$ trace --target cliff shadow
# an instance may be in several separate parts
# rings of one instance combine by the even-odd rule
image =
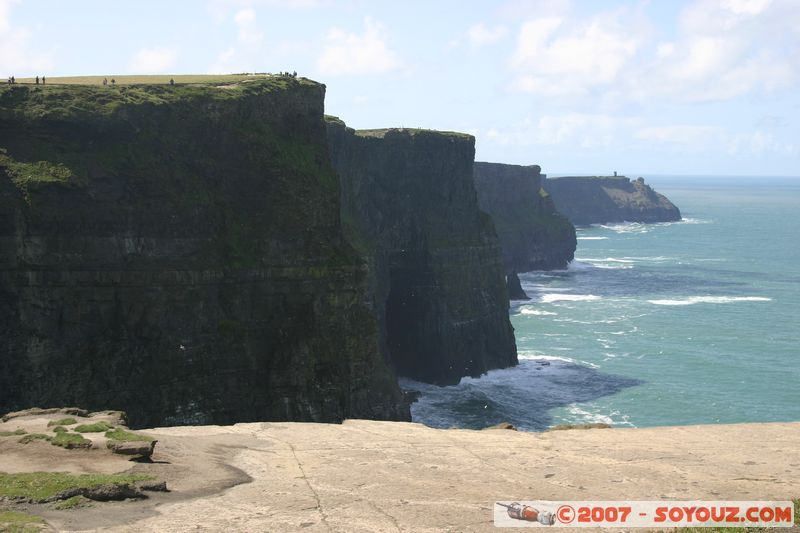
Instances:
[[[545,359],[523,359],[517,367],[492,371],[479,378],[464,378],[458,385],[439,387],[402,378],[399,383],[404,390],[419,392],[418,400],[411,407],[413,421],[437,428],[451,428],[481,429],[503,422],[509,422],[521,430],[542,431],[555,424],[551,410],[577,403],[591,402],[596,399],[612,395],[631,387],[641,385],[645,381],[602,372],[589,366],[561,360]],[[580,413],[584,418],[573,423],[607,422],[606,413]]]

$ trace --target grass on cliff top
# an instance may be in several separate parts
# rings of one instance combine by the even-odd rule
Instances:
[[[320,85],[312,80],[273,75],[255,76],[191,76],[182,78],[195,81],[179,82],[172,86],[161,81],[162,77],[131,76],[121,78],[130,82],[104,86],[93,81],[98,79],[102,82],[103,77],[69,78],[85,82],[60,83],[54,78],[45,85],[17,84],[0,84],[0,118],[34,118],[63,119],[80,116],[109,115],[122,105],[156,105],[200,98],[207,100],[226,100],[250,94],[261,94],[293,87]],[[183,77],[177,75],[176,81]]]
[[[109,484],[132,484],[139,481],[152,480],[152,476],[140,474],[73,474],[62,472],[5,473],[0,471],[0,498],[24,498],[40,502],[56,495],[68,489],[77,488],[92,488]]]
[[[462,139],[470,139],[474,137],[467,133],[448,131],[444,131],[420,128],[408,128],[401,127],[397,128],[369,129],[355,130],[355,135],[362,137],[383,138],[389,133],[396,133],[407,134],[413,137],[416,136],[452,137]]]
[[[46,77],[46,84],[39,86],[44,87],[51,85],[102,85],[104,79],[108,79],[109,86],[113,78],[117,85],[169,85],[170,79],[174,79],[176,84],[232,83],[263,78],[280,77],[269,74],[246,74],[220,74],[158,75],[101,75],[54,77]],[[31,84],[35,86],[35,78],[17,78],[16,83],[21,84]]]

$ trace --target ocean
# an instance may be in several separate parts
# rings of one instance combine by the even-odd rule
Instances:
[[[512,303],[509,314],[515,330],[520,363],[517,367],[492,371],[478,378],[463,378],[458,385],[442,387],[401,379],[401,387],[420,392],[419,400],[412,405],[412,420],[436,427],[481,428],[507,421],[522,430],[539,431],[557,424],[605,423],[626,427],[800,420],[800,178],[653,176],[646,181],[678,205],[684,218],[681,222],[652,224],[620,223],[579,228],[576,258],[566,270],[520,274],[522,285],[532,300]]]

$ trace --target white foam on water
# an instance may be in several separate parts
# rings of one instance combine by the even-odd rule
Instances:
[[[607,240],[608,238],[609,237],[599,236],[588,236],[586,237],[577,237],[577,240]]]
[[[609,224],[602,224],[598,227],[612,231],[618,234],[641,233],[648,233],[650,230],[649,225],[635,222],[631,223],[628,222]]]
[[[561,301],[596,301],[601,299],[601,297],[596,295],[577,295],[573,294],[551,293],[541,295],[540,300],[543,303],[551,303]]]
[[[657,256],[653,257],[645,256],[627,256],[623,258],[623,260],[638,261],[650,261],[661,262],[665,261],[676,260],[676,258],[664,256]]]
[[[686,306],[701,303],[722,304],[740,302],[759,302],[772,301],[772,298],[762,297],[744,297],[722,296],[697,296],[678,299],[668,299],[648,300],[648,302],[655,305],[670,306]]]
[[[687,218],[683,218],[679,221],[661,223],[662,225],[683,224],[693,225],[696,224],[709,224],[713,223],[713,220],[699,219],[689,217]]]
[[[561,356],[544,355],[533,351],[523,351],[518,354],[518,359],[521,361],[551,361],[583,365],[595,369],[600,368],[597,364],[591,362],[579,360],[567,357]],[[572,350],[567,348],[553,348],[557,350]]]
[[[567,269],[553,272],[561,272],[580,271],[595,268],[595,266],[589,263],[585,263],[578,260],[573,260],[568,264]]]
[[[606,258],[576,258],[577,261],[594,262],[609,262],[630,263],[635,263],[634,258],[624,258],[620,259],[618,258],[608,257]]]
[[[583,409],[573,403],[566,410],[572,415],[580,417],[580,420],[586,423],[603,423],[611,425],[614,423],[612,417],[598,413],[592,413]]]
[[[523,307],[519,309],[520,314],[528,315],[543,316],[557,316],[558,313],[546,311],[538,309],[535,309],[527,307]]]
[[[613,265],[598,263],[594,265],[596,268],[603,269],[619,270],[620,269],[631,269],[634,267],[630,265],[621,265],[615,264]]]

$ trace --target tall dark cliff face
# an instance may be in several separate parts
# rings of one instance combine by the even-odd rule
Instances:
[[[640,178],[633,181],[623,176],[615,177],[563,177],[544,180],[544,188],[552,197],[558,211],[566,215],[573,224],[580,225],[625,221],[650,223],[680,220],[681,216],[679,209],[663,195],[656,192]]]
[[[80,405],[89,409],[119,409],[128,412],[133,427],[268,420],[339,421],[347,417],[408,420],[409,413],[391,369],[384,363],[369,287],[368,267],[342,235],[339,213],[339,183],[328,157],[323,116],[324,86],[306,80],[264,79],[226,86],[60,87],[32,88],[16,86],[0,89],[0,388],[0,412],[38,405]]]
[[[525,166],[477,162],[474,165],[474,176],[480,207],[492,217],[502,246],[504,264],[507,274],[522,272],[564,268],[573,259],[577,241],[574,227],[564,216],[558,213],[550,197],[542,188],[541,168],[537,165]]]
[[[508,315],[508,305],[499,245],[489,218],[479,211],[472,176],[474,138],[460,134],[402,129],[354,131],[332,117],[327,121],[332,163],[341,176],[343,217],[361,241],[365,252],[374,258],[375,305],[387,355],[399,374],[423,381],[445,384],[457,383],[464,375],[478,375],[488,370],[517,364],[516,347]]]

